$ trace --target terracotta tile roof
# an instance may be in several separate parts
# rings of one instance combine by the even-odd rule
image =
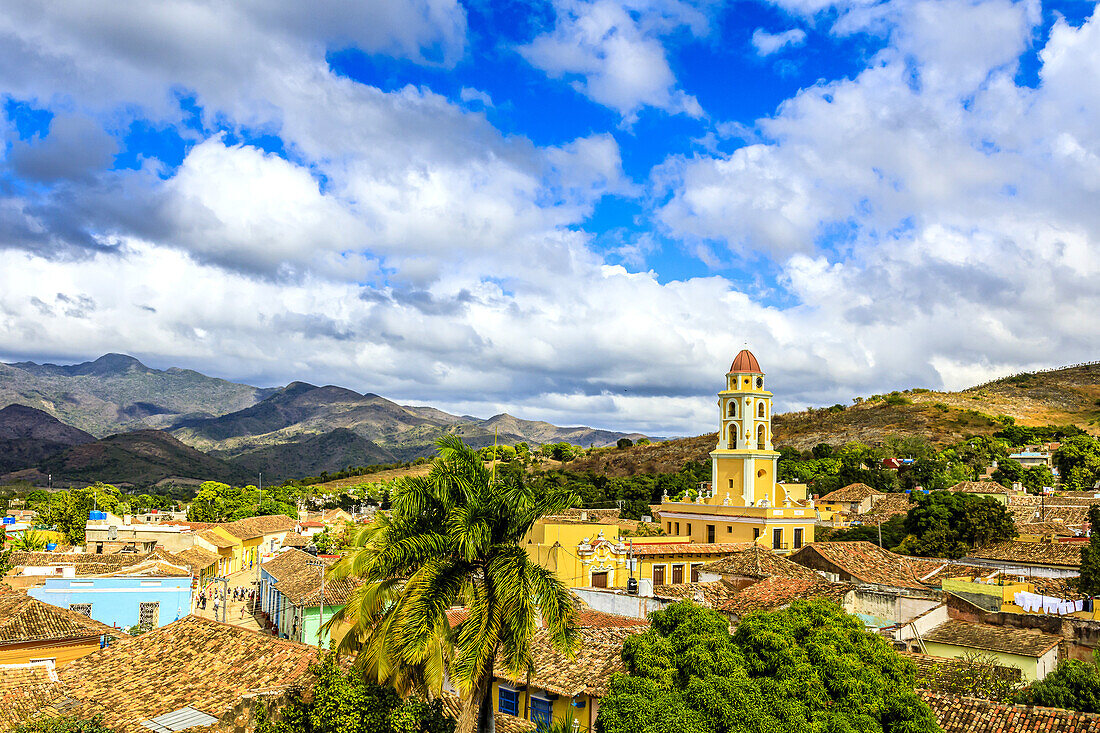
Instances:
[[[522,718],[498,712],[494,713],[496,730],[502,733],[529,733],[537,728],[535,724]],[[444,692],[441,697],[444,714],[453,719],[457,720],[461,712],[461,699],[453,694]]]
[[[310,541],[307,537],[295,532],[289,532],[283,539],[281,543],[283,547],[306,547]]]
[[[744,543],[698,543],[682,544],[672,543],[650,544],[634,544],[633,553],[636,557],[641,556],[651,557],[656,556],[695,555],[724,555],[744,549]]]
[[[860,502],[871,496],[882,496],[886,492],[880,492],[865,484],[861,483],[853,483],[829,493],[824,496],[820,497],[819,501],[828,502]]]
[[[734,583],[724,580],[720,581],[654,585],[653,592],[654,597],[669,599],[689,599],[709,608],[720,608],[734,595],[739,591]]]
[[[246,693],[291,687],[309,682],[308,664],[316,658],[316,649],[303,644],[280,640],[265,634],[193,616],[188,617],[78,659],[57,671],[66,696],[53,707],[81,717],[103,714],[106,727],[117,733],[149,733],[141,722],[188,706],[218,718],[227,713]]]
[[[1100,715],[1057,709],[995,703],[991,701],[919,690],[918,694],[932,709],[940,726],[945,733],[1093,733],[1100,728]]]
[[[118,570],[107,575],[114,577],[188,577],[192,574],[190,568],[177,559],[177,563],[171,563],[158,559],[150,559]]]
[[[11,552],[10,562],[13,567],[41,567],[60,566],[73,567],[76,575],[96,575],[110,573],[146,560],[152,557],[161,557],[161,554],[147,553],[103,554],[41,552],[13,552]]]
[[[989,494],[1014,494],[1013,490],[993,481],[962,481],[948,488],[948,490],[954,492]]]
[[[1029,630],[957,620],[952,619],[945,622],[924,635],[924,641],[959,646],[986,651],[1005,653],[1031,657],[1040,657],[1061,641],[1062,637],[1033,630]]]
[[[1036,522],[1017,522],[1016,525],[1017,530],[1020,535],[1059,536],[1075,536],[1074,532],[1064,524],[1059,522]]]
[[[296,528],[297,521],[285,515],[265,515],[251,517],[220,525],[227,531],[236,537],[243,539],[250,539],[273,533],[292,531]]]
[[[0,585],[0,644],[87,638],[108,634],[119,637],[122,632],[79,613],[52,605],[31,597],[24,591],[19,591]]]
[[[597,509],[576,507],[567,510],[563,516],[594,522],[598,522],[605,519],[619,519],[621,515],[620,509],[616,508]]]
[[[1075,600],[1088,598],[1088,595],[1082,593],[1068,583],[1068,579],[1064,577],[1058,578],[1052,578],[1033,576],[1027,578],[1027,582],[1032,584],[1035,588],[1035,592],[1039,594],[1054,597],[1071,600]]]
[[[216,547],[224,549],[231,548],[240,543],[209,529],[198,531],[197,536]]]
[[[545,631],[536,632],[532,645],[532,658],[533,668],[531,687],[570,697],[584,693],[601,697],[606,693],[612,674],[626,671],[622,659],[623,644],[630,635],[643,632],[646,627],[637,625],[628,627],[590,627],[578,629],[578,643],[572,655],[558,651],[553,648]],[[496,677],[514,682],[525,681],[525,677],[511,677],[498,658],[494,673]]]
[[[302,521],[298,523],[298,526],[306,528],[323,528],[326,526],[324,522],[318,521]]]
[[[61,694],[61,687],[54,669],[45,664],[24,665],[0,665],[0,731],[7,730],[26,720]]]
[[[181,552],[175,553],[176,557],[190,569],[193,574],[198,575],[200,571],[205,569],[218,562],[220,558],[218,554],[198,546],[194,546]]]
[[[762,580],[742,590],[731,597],[719,610],[739,616],[755,610],[774,610],[785,606],[801,598],[823,597],[840,603],[846,593],[854,589],[853,585],[846,583],[833,583],[822,578],[775,577]]]
[[[1080,544],[1009,541],[988,546],[972,551],[969,556],[977,559],[1001,561],[1012,563],[1044,565],[1063,567],[1080,567]]]
[[[880,517],[884,520],[897,515],[906,514],[913,505],[909,495],[902,493],[889,493],[878,497],[873,500],[872,509],[864,516],[873,517]]]
[[[811,556],[816,555],[860,582],[896,587],[922,589],[929,586],[919,579],[933,570],[908,557],[887,551],[870,542],[859,541],[855,542],[813,542],[790,556],[791,561],[812,567]]]
[[[335,561],[328,558],[315,558],[311,555],[295,548],[289,548],[274,558],[262,564],[261,569],[276,579],[275,588],[297,606],[311,607],[321,603],[321,568],[307,563],[321,560],[330,565]],[[346,602],[350,593],[360,582],[349,578],[336,579],[326,576],[324,586],[324,605],[342,604]]]
[[[820,577],[817,573],[782,556],[776,554],[768,548],[752,543],[744,543],[744,549],[732,553],[724,558],[708,563],[700,568],[701,571],[727,576],[735,576],[761,579],[774,576],[789,577]]]
[[[915,685],[919,688],[927,687],[932,683],[937,672],[944,668],[964,669],[966,665],[965,661],[959,658],[949,658],[899,650],[898,654],[914,664],[917,670]],[[999,675],[1011,682],[1020,682],[1022,678],[1022,671],[1016,667],[997,667]]]

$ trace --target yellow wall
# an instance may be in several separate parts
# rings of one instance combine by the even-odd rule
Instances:
[[[44,642],[35,642],[0,645],[0,664],[26,664],[36,659],[54,658],[56,667],[61,667],[70,662],[87,655],[99,649],[99,636],[70,641]]]
[[[529,711],[530,705],[525,716],[526,692],[530,693],[531,697],[540,697],[552,700],[552,724],[557,724],[563,719],[568,720],[570,725],[575,718],[579,724],[579,731],[587,732],[591,730],[590,723],[594,723],[593,705],[594,699],[586,694],[580,694],[575,699],[584,703],[584,707],[577,707],[573,705],[574,698],[566,696],[560,696],[555,700],[545,691],[532,687],[529,691],[519,690],[518,709],[518,717],[530,719]],[[494,711],[499,711],[499,691],[501,683],[514,689],[522,685],[522,683],[514,683],[508,680],[494,679],[492,691],[492,702]]]

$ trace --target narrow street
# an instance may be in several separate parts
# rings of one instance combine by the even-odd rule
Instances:
[[[224,618],[226,623],[254,630],[262,631],[263,627],[253,611],[253,603],[247,600],[247,593],[253,589],[258,594],[255,604],[257,613],[259,609],[258,593],[260,586],[252,584],[258,577],[257,569],[251,568],[229,575],[228,594],[229,599]],[[200,617],[222,621],[223,612],[220,603],[215,619],[213,598],[215,593],[220,596],[223,584],[218,582],[209,582],[194,592],[192,613]],[[243,588],[246,600],[233,600],[233,588]],[[207,601],[205,610],[199,604],[199,595],[206,592]]]

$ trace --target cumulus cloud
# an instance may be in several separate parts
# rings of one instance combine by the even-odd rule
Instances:
[[[288,5],[263,14],[254,4],[215,5],[179,1],[123,9],[111,4],[62,4],[47,13],[21,2],[0,15],[0,88],[57,114],[48,134],[12,146],[4,174],[35,182],[0,196],[0,354],[10,358],[82,359],[117,350],[266,385],[305,378],[482,416],[505,410],[532,418],[670,433],[696,433],[712,428],[713,397],[732,354],[749,341],[785,408],[842,401],[855,394],[914,385],[956,387],[1000,371],[1096,356],[1100,236],[1100,94],[1089,81],[1100,75],[1100,16],[1077,27],[1058,21],[1041,51],[1038,86],[1019,86],[1016,69],[1034,34],[1038,6],[1001,0],[847,4],[826,31],[880,34],[885,46],[859,75],[806,88],[749,129],[734,121],[715,124],[717,133],[746,143],[731,153],[724,142],[660,164],[643,192],[625,175],[616,138],[599,130],[554,146],[501,132],[488,122],[475,89],[460,94],[461,106],[423,86],[386,91],[336,75],[325,61],[326,50],[346,44],[431,64],[453,64],[464,52],[465,19],[457,3],[373,4],[342,25],[325,5],[310,19]],[[699,114],[673,74],[665,44],[678,33],[707,37],[709,8],[681,2],[561,2],[555,27],[520,50],[530,62],[632,120],[644,108]],[[584,224],[607,194],[630,198],[686,249],[744,266],[743,282],[717,276],[672,280],[644,267],[655,238],[616,234],[603,255]],[[178,168],[147,160],[135,171],[104,170],[117,131],[139,116],[191,136]],[[266,132],[283,142],[278,155],[248,143],[248,132]]]
[[[770,33],[762,28],[758,28],[753,32],[752,43],[758,55],[764,57],[774,54],[786,48],[793,48],[803,45],[806,39],[806,33],[802,29],[796,28],[777,33]]]
[[[642,108],[647,107],[698,117],[704,114],[697,100],[679,88],[661,38],[679,28],[686,27],[693,33],[704,34],[709,26],[705,13],[688,3],[662,0],[559,0],[555,5],[557,19],[556,28],[517,50],[528,62],[554,78],[567,78],[576,90],[600,104],[618,111],[627,122],[633,121]]]

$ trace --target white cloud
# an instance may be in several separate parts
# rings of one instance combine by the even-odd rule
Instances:
[[[576,90],[600,104],[618,111],[625,121],[632,122],[642,108],[647,107],[698,117],[704,114],[696,99],[679,88],[662,43],[662,36],[684,26],[701,35],[707,32],[707,19],[704,12],[684,2],[600,0],[560,0],[555,3],[557,22],[553,31],[540,36],[518,50],[527,61],[552,77],[569,79]]]
[[[806,33],[802,29],[796,28],[777,33],[770,33],[762,28],[758,28],[753,32],[752,43],[759,56],[765,57],[776,53],[786,48],[793,48],[803,45],[806,39]]]

